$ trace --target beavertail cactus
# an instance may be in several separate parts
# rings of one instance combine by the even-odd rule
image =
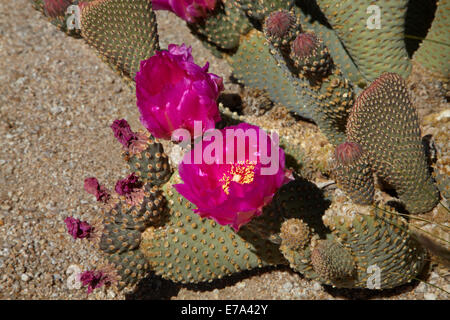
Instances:
[[[332,206],[328,209],[323,217],[325,227],[330,228],[333,232],[325,234],[314,233],[309,236],[310,240],[305,246],[292,246],[293,240],[286,241],[285,230],[281,230],[282,241],[280,248],[292,268],[307,277],[337,287],[382,289],[391,288],[413,281],[422,270],[426,263],[427,253],[413,237],[409,231],[407,221],[399,216],[393,209],[383,206],[359,206],[334,199]],[[304,241],[306,232],[298,236]],[[301,212],[297,219],[304,220]],[[292,223],[291,219],[284,223]]]
[[[339,199],[327,210],[329,202],[315,185],[300,177],[290,177],[290,182],[276,188],[274,196],[261,205],[254,194],[245,193],[248,203],[257,207],[261,212],[237,224],[235,229],[223,216],[226,210],[218,211],[222,216],[212,219],[201,216],[202,207],[197,207],[177,192],[176,187],[187,181],[186,173],[183,182],[178,173],[168,174],[169,180],[137,179],[138,167],[134,173],[118,181],[115,188],[118,194],[112,196],[106,205],[101,225],[93,228],[100,234],[96,241],[104,254],[115,284],[120,288],[134,284],[151,272],[176,282],[195,283],[214,280],[245,270],[271,265],[290,264],[292,268],[309,278],[340,287],[353,288],[366,287],[374,265],[381,273],[380,288],[391,288],[410,281],[423,269],[426,252],[411,238],[406,221],[389,208],[343,204]],[[225,197],[253,182],[247,178],[260,179],[247,170],[236,170],[230,180],[219,179],[221,175],[208,178],[217,180],[219,190]],[[352,152],[343,149],[339,157],[344,164],[353,159]],[[146,165],[162,150],[147,150],[147,157],[142,165]],[[192,201],[199,202],[194,196]]]
[[[301,32],[301,27],[297,22],[289,25],[289,30],[285,31],[283,40],[273,35],[274,31],[271,20],[279,21],[282,14],[286,18],[296,22],[298,18],[291,13],[284,10],[280,10],[271,13],[266,19],[265,32],[267,39],[263,38],[261,33],[255,30],[246,35],[230,62],[234,69],[236,77],[251,87],[266,90],[273,99],[291,109],[301,116],[315,121],[331,143],[336,144],[345,141],[345,126],[349,108],[353,103],[353,86],[333,64],[327,49],[323,46],[322,41],[315,36]],[[269,47],[265,44],[269,41]],[[294,31],[294,27],[298,29]]]
[[[122,155],[127,162],[130,169],[137,174],[143,183],[148,183],[151,185],[161,185],[169,179],[171,174],[171,170],[168,158],[166,154],[164,154],[162,145],[152,136],[147,132],[138,132],[136,133],[132,131],[126,120],[122,119],[123,120],[115,120],[111,127],[113,130],[115,136],[123,146],[123,151]]]
[[[205,42],[205,44],[211,48],[214,48],[213,51],[216,55],[221,56],[223,52],[227,52],[235,49],[239,46],[240,36],[246,33],[251,29],[251,25],[243,12],[237,8],[234,1],[228,0],[221,1],[217,1],[214,11],[209,12],[204,18],[194,23],[188,23],[188,26],[195,35]]]
[[[263,21],[271,12],[281,9],[289,10],[293,7],[295,0],[237,0],[236,2],[238,7],[246,13],[250,17],[257,20]]]
[[[59,29],[69,35],[77,38],[81,37],[80,13],[83,7],[94,0],[81,1],[75,0],[30,0],[35,8],[43,13],[48,20]]]
[[[311,255],[311,263],[315,272],[322,278],[330,281],[334,283],[344,282],[353,277],[355,272],[355,261],[352,256],[350,251],[338,242],[329,240],[318,240],[314,246]]]
[[[369,164],[367,152],[364,152],[360,144],[352,142],[344,142],[336,147],[334,156],[335,160],[336,179],[339,186],[348,193],[348,194],[356,203],[363,204],[371,204],[373,200],[375,191],[374,186],[375,184],[372,170]]]
[[[422,42],[419,48],[414,55],[414,59],[425,67],[434,74],[435,74],[447,81],[450,81],[450,44],[449,40],[450,36],[450,0],[438,0],[438,5],[432,25],[426,37]]]
[[[292,43],[290,57],[293,61],[295,66],[301,73],[307,77],[324,77],[328,75],[331,70],[332,65],[332,61],[327,47],[325,47],[322,40],[312,33],[300,33]]]
[[[375,174],[384,182],[393,187],[409,212],[418,213],[429,211],[439,202],[439,193],[429,173],[425,151],[422,143],[417,113],[410,101],[404,80],[398,74],[386,73],[374,81],[358,98],[351,111],[347,125],[347,142],[359,145],[363,151],[363,156],[360,161],[350,164],[338,163],[338,181],[345,182],[340,185],[350,194],[357,195],[353,198],[360,203],[369,203],[373,201],[373,181],[371,177],[371,173]],[[337,153],[343,147],[339,146]]]
[[[341,40],[365,77],[371,81],[384,72],[395,72],[406,78],[412,69],[406,49],[404,40],[405,20],[408,0],[384,0],[371,3],[364,0],[345,0],[341,1],[331,0],[317,0],[318,5]]]
[[[280,47],[285,46],[290,43],[295,37],[298,32],[300,27],[295,16],[290,12],[286,10],[278,10],[269,15],[265,20],[263,29],[266,37],[275,47]]]
[[[157,31],[156,18],[151,5],[151,0],[138,0],[134,1],[124,0],[100,0],[87,5],[82,8],[81,19],[81,23],[82,37],[92,46],[97,49],[103,59],[123,76],[127,79],[134,80],[135,74],[139,69],[140,61],[147,59],[152,56],[159,47],[159,43]]]
[[[439,201],[439,193],[430,174],[420,134],[418,117],[410,102],[404,81],[410,70],[404,36],[407,0],[379,1],[371,9],[375,16],[368,20],[368,5],[365,1],[222,0],[98,0],[94,1],[34,0],[34,4],[56,25],[76,36],[82,36],[114,68],[125,78],[136,82],[137,101],[142,123],[149,132],[134,132],[124,119],[114,121],[111,128],[122,149],[130,172],[116,183],[112,194],[94,178],[86,178],[84,188],[103,205],[103,212],[93,224],[72,218],[65,220],[70,235],[76,239],[86,239],[96,244],[104,256],[105,265],[97,270],[84,272],[82,281],[89,291],[112,282],[120,288],[135,284],[151,272],[176,282],[195,283],[214,280],[245,270],[273,265],[289,265],[309,279],[342,288],[392,288],[414,280],[424,268],[427,252],[413,237],[408,224],[393,208],[374,202],[375,182],[394,189],[410,214],[430,211]],[[353,199],[352,204],[336,190],[334,200],[316,185],[286,169],[285,156],[290,156],[298,165],[303,159],[301,143],[292,144],[291,136],[281,137],[285,150],[265,132],[254,140],[243,131],[251,128],[263,133],[259,127],[242,122],[244,118],[218,108],[217,100],[224,87],[220,77],[195,64],[190,47],[171,45],[160,51],[154,10],[170,10],[186,21],[189,28],[213,53],[229,62],[237,79],[245,85],[244,109],[263,113],[275,104],[281,104],[299,116],[316,123],[331,144],[319,134],[325,155],[313,164],[324,163],[333,147],[336,182]],[[416,55],[416,60],[427,67],[426,57],[432,57],[428,67],[434,71],[447,52],[436,50],[436,42],[446,42],[442,35],[448,1],[441,0],[431,31]],[[190,146],[177,168],[172,168],[160,142],[156,138],[177,140]],[[250,143],[242,158],[233,139],[233,148],[222,140],[227,129],[237,131],[232,136]],[[70,5],[79,10],[79,25],[74,29],[68,27]],[[435,164],[435,178],[445,184],[445,158]],[[277,160],[268,165],[260,144]],[[178,128],[189,136],[188,141],[173,135]],[[202,130],[196,133],[194,121],[202,121]],[[195,148],[200,141],[201,158],[196,159]],[[381,25],[377,24],[376,8],[381,9]],[[358,90],[376,78],[356,99]],[[267,175],[262,171],[272,165],[277,167]],[[430,51],[443,52],[443,56],[433,56]]]
[[[73,0],[31,0],[35,8],[41,11],[55,25],[61,30],[72,36],[85,38],[86,42],[97,50],[102,59],[128,81],[134,80],[134,76],[139,69],[140,61],[144,60],[153,55],[155,51],[159,49],[159,41],[157,31],[156,17],[152,9],[152,0],[89,0],[85,1]]]
[[[305,95],[307,105],[302,108],[308,108],[312,118],[327,137],[331,143],[336,144],[344,140],[345,125],[348,115],[348,110],[352,106],[354,96],[353,87],[347,78],[345,78],[340,70],[334,66],[327,47],[323,44],[322,40],[313,33],[301,32],[301,27],[298,27],[296,38],[290,40],[288,47],[281,48],[269,43],[270,52],[283,70],[284,76],[290,76],[293,83],[299,95]],[[269,19],[279,12],[272,12],[267,19]]]

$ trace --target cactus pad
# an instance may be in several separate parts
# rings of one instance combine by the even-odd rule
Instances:
[[[145,134],[147,138],[144,146],[140,148],[137,152],[132,152],[126,149],[123,153],[123,157],[128,163],[130,170],[134,171],[140,178],[143,182],[152,185],[161,185],[167,181],[170,177],[172,172],[167,155],[164,152],[162,144],[155,140],[156,139],[147,132]]]
[[[214,46],[222,50],[230,50],[235,48],[239,45],[240,35],[248,32],[252,28],[242,11],[238,10],[232,1],[227,0],[222,2],[218,2],[213,13],[198,23],[188,23],[188,26],[195,35],[209,44]]]
[[[394,72],[399,74],[404,77],[408,76],[411,70],[411,66],[405,45],[404,36],[406,11],[408,0],[387,0],[377,1],[373,11],[368,10],[371,3],[364,0],[345,0],[341,1],[331,0],[317,0],[317,3],[333,28],[337,33],[357,65],[359,69],[368,80],[372,80],[384,72]],[[380,25],[376,25],[377,7],[379,11]],[[370,20],[372,16],[375,17],[375,21]]]
[[[450,15],[450,0],[440,0],[430,29],[424,41],[420,45],[420,47],[414,55],[415,60],[416,60],[434,74],[448,81],[450,80]]]
[[[439,193],[430,176],[421,137],[417,113],[410,101],[404,80],[398,75],[391,73],[386,73],[373,82],[358,98],[351,111],[347,125],[347,139],[359,144],[367,153],[372,171],[396,190],[400,199],[404,202],[406,209],[412,213],[419,213],[429,211],[436,205],[439,199]],[[372,185],[367,184],[367,195]]]
[[[152,56],[159,48],[159,44],[157,31],[156,18],[151,6],[151,0],[98,0],[87,6],[83,7],[81,21],[83,38],[92,46],[97,49],[101,56],[110,66],[119,71],[121,75],[130,80],[134,80],[135,75],[140,66],[140,61],[145,60]]]
[[[373,202],[375,189],[374,188],[374,180],[373,173],[368,161],[367,153],[363,152],[362,148],[359,144],[351,142],[345,142],[345,143],[338,145],[335,150],[334,160],[335,162],[335,175],[338,186],[345,190],[354,202],[358,204],[370,204]]]
[[[117,288],[122,289],[126,286],[133,285],[146,276],[148,271],[148,264],[143,254],[138,250],[134,250],[132,251],[127,251],[120,254],[115,254],[111,255],[107,258],[109,262],[114,268],[118,276],[117,283]]]
[[[164,188],[169,200],[170,212],[169,220],[163,227],[147,229],[143,236],[141,248],[155,273],[173,281],[184,283],[210,281],[241,271],[264,266],[283,263],[284,261],[276,246],[253,230],[251,224],[244,226],[237,234],[230,226],[222,226],[210,219],[202,218],[192,211],[193,205],[176,192],[169,182]]]

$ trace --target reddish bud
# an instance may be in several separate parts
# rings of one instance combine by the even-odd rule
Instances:
[[[308,57],[314,54],[314,51],[318,48],[319,42],[317,38],[314,34],[310,33],[300,33],[293,42],[292,45],[292,51],[297,57],[302,58]]]
[[[288,11],[284,10],[278,10],[280,11],[273,12],[268,16],[265,22],[265,30],[267,35],[270,36],[281,38],[287,34],[295,23],[295,18],[293,14]]]
[[[344,142],[336,147],[335,152],[335,157],[338,162],[343,165],[347,165],[352,163],[358,159],[359,158],[360,158],[363,152],[362,148],[359,144],[352,142]]]

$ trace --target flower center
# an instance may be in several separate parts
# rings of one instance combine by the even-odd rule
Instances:
[[[242,184],[247,184],[251,183],[254,179],[254,169],[257,162],[246,160],[245,162],[241,161],[232,164],[230,169],[224,173],[223,177],[218,181],[222,182],[222,187],[224,191],[228,196],[229,193],[229,185],[231,181],[233,181]]]

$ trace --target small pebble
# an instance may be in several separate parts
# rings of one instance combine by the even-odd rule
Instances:
[[[424,299],[427,300],[436,300],[436,295],[432,293],[425,293],[424,295]]]
[[[285,283],[282,287],[282,292],[287,293],[288,293],[292,290],[293,286],[291,282],[289,282]]]
[[[22,274],[21,276],[21,280],[25,282],[27,282],[31,279],[30,278],[27,274]]]
[[[315,282],[313,286],[313,288],[315,291],[319,291],[322,290],[322,285],[320,283],[316,282]]]

